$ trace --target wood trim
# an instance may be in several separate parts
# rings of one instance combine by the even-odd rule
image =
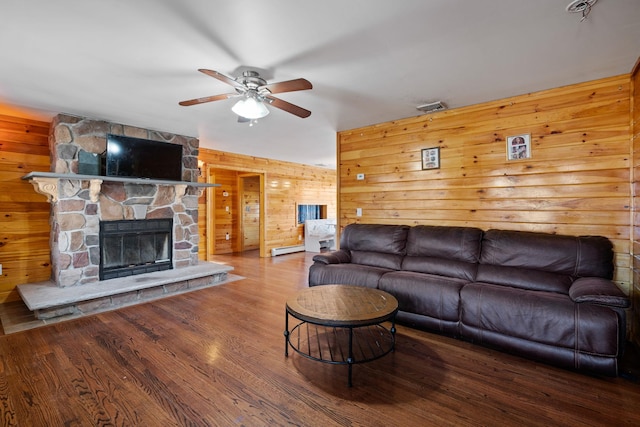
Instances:
[[[264,257],[271,256],[267,249],[266,242],[266,233],[267,213],[266,208],[267,204],[265,183],[267,174],[265,173],[259,174],[260,180],[260,207],[261,211],[260,220],[260,257]]]
[[[640,70],[640,57],[639,57],[633,67],[630,74],[633,78]]]
[[[210,187],[206,189],[205,209],[206,215],[206,237],[205,242],[206,250],[205,259],[210,260],[211,256],[214,252],[214,248],[215,239],[211,236],[214,236],[215,224],[215,205],[214,188]],[[210,165],[206,165],[205,169],[206,171],[206,179],[208,183],[215,183],[215,176]]]

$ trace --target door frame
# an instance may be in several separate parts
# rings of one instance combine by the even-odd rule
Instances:
[[[245,252],[244,241],[244,212],[243,207],[244,181],[245,178],[250,178],[259,177],[259,240],[260,256],[264,257],[262,250],[264,246],[264,240],[263,231],[265,222],[263,213],[264,205],[264,174],[256,173],[243,173],[238,175],[238,206],[237,211],[240,212],[239,219],[239,234],[241,239],[240,246],[242,252]]]
[[[259,221],[259,248],[260,257],[268,257],[265,242],[266,238],[265,216],[266,194],[265,190],[266,172],[262,171],[257,171],[246,168],[230,167],[206,164],[206,181],[211,184],[215,184],[215,170],[220,169],[239,172],[238,179],[244,175],[259,176],[260,180],[259,189],[260,187],[259,208],[260,212]],[[215,253],[215,232],[216,228],[215,215],[215,196],[214,192],[216,187],[209,187],[207,190],[206,213],[207,217],[206,224],[206,260],[210,260],[211,255]],[[238,196],[236,209],[232,210],[240,215],[239,222],[243,220],[238,208],[241,207],[241,200]],[[243,241],[239,247],[243,248]],[[241,188],[238,183],[238,190]]]

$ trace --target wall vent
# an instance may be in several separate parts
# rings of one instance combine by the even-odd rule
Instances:
[[[417,106],[417,110],[428,113],[445,110],[447,108],[445,104],[439,101],[435,102],[434,102],[421,105]]]

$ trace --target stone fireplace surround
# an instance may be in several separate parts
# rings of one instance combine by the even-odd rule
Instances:
[[[112,304],[120,291],[111,282],[120,281],[124,283],[124,292],[130,294],[127,300],[139,298],[142,289],[153,287],[153,283],[142,283],[156,280],[163,293],[172,288],[177,290],[223,281],[231,267],[210,269],[207,263],[198,262],[198,197],[203,187],[211,185],[197,183],[198,173],[197,159],[199,139],[65,114],[60,114],[53,119],[50,130],[51,171],[47,173],[33,173],[26,176],[34,185],[37,191],[48,196],[51,206],[50,224],[51,228],[50,242],[52,274],[51,283],[18,285],[18,290],[29,309],[34,310],[38,319],[76,313],[81,305],[99,305]],[[153,273],[155,279],[139,279],[99,281],[100,248],[99,243],[99,221],[160,219],[173,218],[173,239],[172,266],[174,270],[181,269],[180,274],[164,272]],[[178,144],[183,146],[183,182],[178,182],[78,175],[80,155],[93,155],[98,156],[105,152],[108,133]],[[34,301],[43,299],[32,295],[41,288],[50,300],[51,285],[63,291],[62,303],[58,305]],[[182,277],[186,283],[175,285],[182,280],[167,280],[167,277]],[[82,296],[86,288],[87,297]]]
[[[176,185],[164,185],[107,181],[105,176],[96,202],[90,199],[89,183],[85,180],[59,180],[58,200],[51,200],[51,236],[50,240],[53,281],[60,287],[75,286],[99,281],[99,261],[100,251],[98,246],[99,222],[117,220],[173,218],[174,222],[173,268],[179,268],[198,264],[198,190],[187,186],[184,196],[177,193]],[[80,152],[98,155],[105,153],[108,133],[179,144],[183,146],[183,182],[197,182],[197,159],[199,144],[197,139],[106,122],[66,115],[57,115],[52,122],[49,139],[51,158],[51,172],[58,174],[78,174]]]

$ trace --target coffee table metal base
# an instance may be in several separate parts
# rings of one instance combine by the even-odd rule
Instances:
[[[393,351],[395,347],[395,311],[388,319],[391,324],[390,328],[385,327],[382,323],[362,326],[333,326],[317,322],[301,321],[289,331],[289,316],[296,318],[294,314],[287,309],[285,324],[285,356],[288,356],[289,346],[299,354],[309,359],[325,363],[348,366],[348,386],[352,387],[352,368],[354,364],[365,363],[378,359]]]

